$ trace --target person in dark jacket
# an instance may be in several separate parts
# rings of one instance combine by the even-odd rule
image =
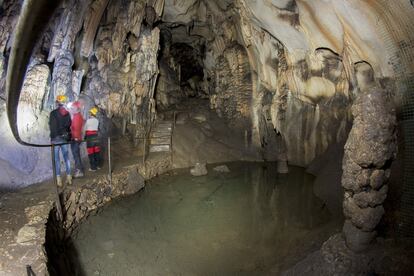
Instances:
[[[57,183],[59,187],[63,186],[62,184],[60,162],[60,150],[62,153],[63,157],[66,168],[66,182],[68,185],[72,184],[71,167],[69,156],[69,147],[68,142],[70,141],[71,131],[71,118],[69,113],[64,106],[67,100],[67,97],[63,95],[59,95],[56,100],[57,108],[50,113],[49,123],[51,143],[54,145],[55,160],[54,160],[56,169],[57,179]]]
[[[75,168],[74,177],[76,178],[84,176],[84,170],[81,158],[80,150],[80,146],[82,142],[83,134],[82,136],[84,121],[84,119],[81,113],[81,105],[79,101],[75,101],[70,108],[72,117],[71,131],[72,141],[71,146],[71,150],[75,163]]]

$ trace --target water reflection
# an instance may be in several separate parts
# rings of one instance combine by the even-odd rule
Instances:
[[[309,244],[318,244],[328,237],[334,230],[329,213],[322,202],[313,195],[312,177],[299,168],[290,168],[289,175],[277,175],[275,164],[249,163],[230,163],[231,174],[211,172],[208,176],[196,178],[189,175],[186,170],[174,175],[164,175],[153,180],[142,193],[110,205],[98,215],[91,218],[83,225],[74,241],[86,275],[250,275],[274,272],[300,254],[307,254],[302,250],[309,250]]]

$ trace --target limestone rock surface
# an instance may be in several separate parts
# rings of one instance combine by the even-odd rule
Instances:
[[[373,207],[361,208],[356,204],[355,200],[350,198],[345,200],[343,204],[345,217],[349,219],[354,225],[363,231],[370,232],[368,231],[373,231],[380,221],[385,211],[382,206]]]
[[[213,170],[217,172],[228,173],[230,172],[230,170],[227,165],[222,165],[215,167]]]
[[[196,163],[194,167],[190,170],[190,173],[194,176],[203,176],[208,174],[207,168],[205,163]]]

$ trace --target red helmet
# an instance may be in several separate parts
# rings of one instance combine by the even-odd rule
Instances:
[[[72,107],[80,109],[81,107],[81,103],[79,101],[75,101],[74,103],[73,101]]]

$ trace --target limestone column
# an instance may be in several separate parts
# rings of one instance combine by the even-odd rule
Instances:
[[[74,100],[74,96],[72,90],[72,67],[74,63],[74,59],[71,51],[67,50],[59,50],[57,56],[56,55],[53,71],[51,89],[49,97],[49,101],[48,104],[53,106],[54,100],[57,95],[65,95],[69,96],[70,100]]]
[[[342,185],[345,191],[343,206],[346,219],[343,230],[347,246],[354,251],[361,251],[367,248],[376,236],[376,228],[384,213],[383,203],[386,199],[388,188],[387,181],[390,174],[390,165],[395,156],[397,147],[396,140],[396,120],[395,113],[385,90],[375,83],[372,67],[367,62],[356,63],[355,70],[360,91],[352,107],[352,113],[354,117],[353,125],[346,144],[343,165]]]

